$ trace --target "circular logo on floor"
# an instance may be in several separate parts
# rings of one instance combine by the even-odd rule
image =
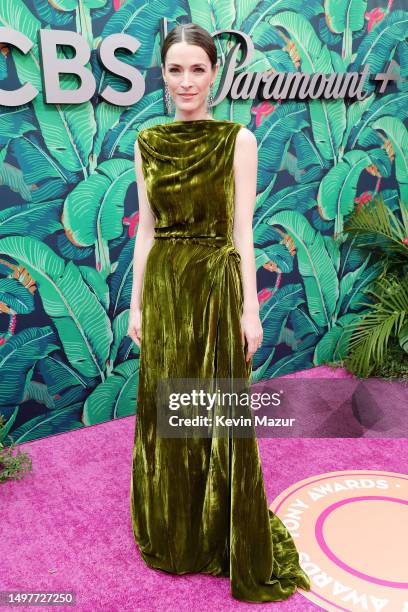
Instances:
[[[327,611],[408,612],[408,475],[390,472],[347,470],[322,474],[298,482],[281,493],[270,506],[290,531],[299,552],[300,564],[311,579],[311,591],[299,591],[305,597]]]

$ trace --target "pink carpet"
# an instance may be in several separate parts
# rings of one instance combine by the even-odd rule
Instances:
[[[135,416],[121,419],[20,445],[20,449],[26,449],[33,461],[33,471],[20,481],[7,482],[1,486],[1,545],[0,590],[56,591],[73,590],[76,595],[77,606],[41,606],[41,610],[121,611],[167,611],[259,609],[290,611],[305,611],[321,609],[306,600],[299,592],[285,602],[253,604],[239,602],[230,596],[229,579],[202,575],[174,576],[147,568],[141,559],[133,539],[129,511],[129,492]],[[296,438],[262,438],[259,443],[269,504],[275,496],[292,483],[315,474],[344,469],[379,469],[403,473],[408,462],[408,445],[406,439]],[[344,376],[341,370],[316,368],[306,374],[313,376]],[[19,607],[25,610],[39,610],[33,606]]]

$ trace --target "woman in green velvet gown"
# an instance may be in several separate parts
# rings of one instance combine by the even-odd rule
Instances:
[[[282,522],[268,507],[256,435],[240,436],[166,438],[157,434],[156,389],[160,380],[175,378],[238,379],[250,380],[252,361],[248,343],[249,332],[244,333],[241,326],[244,298],[240,253],[233,242],[234,206],[234,155],[236,138],[243,124],[228,120],[215,120],[209,116],[206,95],[216,73],[216,50],[211,36],[196,24],[177,27],[168,34],[162,49],[162,62],[168,95],[171,89],[176,105],[175,121],[150,126],[140,131],[135,149],[140,213],[138,234],[135,247],[134,276],[128,333],[140,347],[139,384],[130,496],[131,517],[134,536],[144,562],[150,567],[176,574],[201,573],[230,577],[231,595],[238,600],[256,602],[285,600],[299,588],[310,590],[310,580],[299,564],[299,556],[292,537]],[[250,346],[261,344],[259,313]],[[185,90],[195,93],[190,99],[179,96]]]

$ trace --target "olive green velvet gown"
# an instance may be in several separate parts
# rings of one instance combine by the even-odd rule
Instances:
[[[226,120],[201,119],[156,125],[140,131],[138,141],[149,202],[156,219],[154,243],[147,257],[142,290],[142,333],[135,438],[130,494],[131,517],[134,536],[143,559],[148,566],[176,574],[204,572],[216,576],[229,576],[232,596],[239,600],[255,602],[285,600],[299,588],[310,590],[309,578],[300,567],[298,551],[290,534],[282,522],[268,507],[256,436],[242,437],[163,438],[156,434],[156,386],[160,378],[233,377],[250,379],[252,361],[246,362],[240,327],[243,299],[240,256],[233,243],[234,180],[233,161],[236,136],[242,124]]]

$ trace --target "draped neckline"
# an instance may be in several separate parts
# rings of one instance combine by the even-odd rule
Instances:
[[[202,125],[212,123],[217,124],[230,123],[234,123],[230,120],[216,119],[194,119],[192,120],[179,120],[166,123],[157,124],[155,127],[164,127],[164,128],[173,126],[177,127],[181,127],[189,125],[189,124],[194,125],[198,124]]]
[[[179,120],[167,123],[161,123],[142,130],[139,134],[138,140],[144,153],[148,154],[150,158],[160,159],[175,165],[180,164],[184,167],[190,167],[199,160],[203,160],[219,149],[221,151],[225,146],[224,132],[228,125],[232,131],[239,125],[243,125],[230,120],[216,119],[194,119],[192,120]],[[206,125],[210,123],[214,123],[212,127]]]

